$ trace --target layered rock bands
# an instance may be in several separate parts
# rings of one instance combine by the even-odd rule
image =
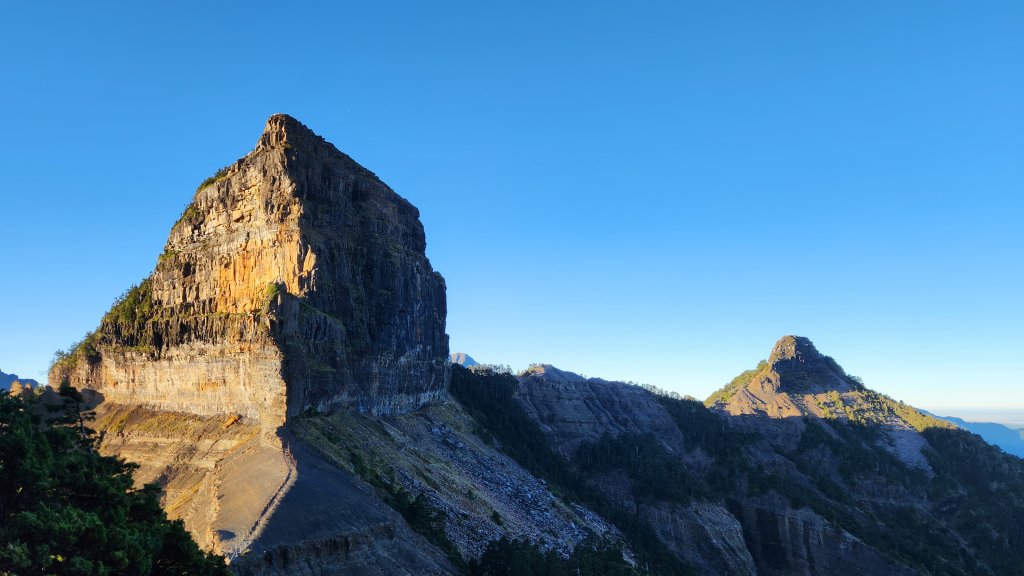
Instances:
[[[371,173],[290,116],[273,115],[253,151],[204,182],[173,229],[151,276],[127,292],[104,317],[99,327],[50,372],[50,385],[71,384],[98,402],[96,427],[103,435],[103,449],[142,464],[139,482],[157,481],[165,487],[165,505],[205,546],[234,556],[252,547],[283,497],[300,503],[308,501],[295,492],[301,469],[288,445],[286,420],[299,414],[350,409],[377,415],[407,412],[444,395],[449,377],[445,282],[425,257],[425,237],[417,209]],[[388,526],[388,511],[372,510],[375,526]],[[338,540],[342,528],[325,531],[323,537]],[[225,488],[242,477],[245,490]],[[393,528],[376,528],[377,535],[395,532]]]

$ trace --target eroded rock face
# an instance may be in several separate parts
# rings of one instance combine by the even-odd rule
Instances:
[[[444,518],[446,535],[465,559],[480,557],[490,541],[506,538],[536,542],[541,549],[568,555],[590,533],[615,538],[615,530],[594,512],[576,503],[566,502],[554,494],[545,481],[538,478],[476,434],[477,424],[455,401],[444,404],[435,404],[410,414],[370,417],[350,412],[299,418],[291,426],[294,433],[341,469],[352,469],[354,460],[361,462],[364,470],[388,470],[396,485],[400,485],[411,494],[422,495],[433,509]]]
[[[519,377],[516,399],[546,437],[554,450],[571,461],[581,444],[597,442],[603,437],[651,434],[650,438],[684,462],[697,455],[686,455],[683,435],[662,403],[649,391],[639,386],[595,378],[586,379],[574,373],[541,364],[535,366]],[[758,572],[747,548],[740,522],[718,503],[694,501],[687,505],[635,497],[629,480],[621,472],[591,475],[591,484],[622,509],[632,511],[648,525],[671,553],[696,568],[703,575],[752,575]]]
[[[855,395],[863,390],[863,386],[845,373],[841,367],[830,357],[821,354],[807,338],[795,336],[784,336],[774,346],[768,360],[752,371],[750,377],[739,379],[712,397],[714,407],[734,415],[762,415],[777,418],[799,417],[808,414],[823,416],[819,400],[823,400],[830,393]]]
[[[520,376],[517,397],[525,411],[535,420],[548,437],[554,449],[564,456],[571,457],[582,442],[595,442],[605,434],[615,437],[628,433],[639,434],[652,433],[667,446],[682,446],[682,436],[665,411],[652,394],[640,387],[597,379],[585,379],[573,373],[560,370],[549,365],[539,365],[537,369]]]
[[[77,361],[60,364],[50,378],[97,392],[107,400],[202,415],[237,413],[272,425],[311,408],[321,412],[349,406],[373,413],[405,412],[439,396],[448,378],[445,283],[425,257],[425,237],[416,209],[372,174],[290,116],[272,115],[254,151],[203,184],[170,235],[153,274],[109,313]]]
[[[847,532],[836,527],[809,509],[791,510],[783,500],[776,497],[762,497],[737,506],[736,513],[743,523],[745,536],[757,564],[757,574],[767,576],[811,576],[822,574],[849,576],[911,576],[919,573],[890,559]]]
[[[160,482],[165,488],[165,506],[172,517],[180,519],[204,547],[233,556],[254,548],[269,551],[297,545],[292,534],[284,543],[281,530],[266,531],[283,514],[303,516],[296,506],[318,509],[299,473],[313,465],[301,462],[285,430],[288,420],[298,414],[353,409],[372,414],[402,413],[419,407],[445,394],[449,374],[445,284],[425,257],[425,238],[417,209],[372,174],[290,116],[272,115],[254,150],[203,183],[174,228],[151,276],[128,292],[103,319],[99,328],[51,370],[50,384],[69,383],[98,404],[97,428],[103,435],[102,450],[142,463],[137,482]],[[359,534],[376,534],[373,546],[388,548],[378,536],[406,529],[390,527],[395,518],[369,515],[367,522],[317,534],[322,542],[361,541]],[[448,569],[430,558],[395,569],[429,566],[425,574]]]

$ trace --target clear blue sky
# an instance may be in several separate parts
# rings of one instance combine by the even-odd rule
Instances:
[[[420,208],[428,239],[428,256],[447,279],[451,346],[482,361],[520,366],[543,361],[590,375],[644,382],[703,397],[764,357],[781,334],[804,334],[872,387],[923,407],[1024,407],[1024,33],[1024,4],[1017,2],[885,2],[578,2],[513,2],[207,3],[7,3],[0,11],[2,68],[0,162],[4,239],[0,247],[1,370],[40,378],[53,352],[91,330],[117,294],[150,273],[169,229],[202,179],[251,150],[268,114],[289,112],[353,156]]]

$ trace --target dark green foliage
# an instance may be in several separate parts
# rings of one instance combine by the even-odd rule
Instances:
[[[122,326],[137,326],[144,323],[152,317],[155,311],[152,295],[152,280],[147,278],[139,284],[132,287],[116,299],[111,308],[102,319],[104,324],[114,324]]]
[[[483,555],[477,560],[471,561],[468,566],[468,576],[637,576],[642,573],[624,560],[621,548],[602,540],[588,540],[577,546],[570,558],[564,558],[552,551],[543,552],[536,545],[523,541],[503,538],[489,544]]]
[[[98,337],[95,332],[89,332],[79,341],[74,343],[66,350],[57,350],[54,354],[51,366],[60,366],[69,367],[82,360],[87,361],[90,365],[98,363],[101,359],[101,356],[96,345]]]
[[[265,294],[262,309],[261,309],[264,315],[269,314],[280,296],[287,293],[285,285],[280,282],[273,282],[268,284],[265,289]],[[300,305],[305,304],[304,300],[299,299]]]
[[[582,472],[624,470],[631,481],[631,486],[634,496],[639,499],[651,499],[686,504],[696,497],[704,497],[706,490],[702,482],[697,481],[677,457],[668,453],[652,433],[642,435],[626,434],[614,438],[605,434],[598,442],[582,444],[577,450],[575,461]]]
[[[727,402],[737,390],[751,381],[754,377],[765,369],[768,365],[767,361],[763,360],[752,370],[747,370],[736,377],[728,384],[711,395],[704,403],[708,406],[712,406],[719,402]]]
[[[923,470],[906,466],[890,452],[879,448],[878,444],[884,441],[878,427],[835,420],[820,420],[805,418],[805,428],[798,447],[798,452],[805,453],[819,446],[827,447],[830,456],[829,461],[835,463],[837,472],[845,484],[852,484],[880,478],[891,484],[906,488],[926,485],[928,479]]]
[[[452,392],[480,424],[480,432],[537,475],[546,478],[564,497],[582,502],[617,526],[643,566],[649,565],[651,573],[668,574],[684,569],[660,542],[640,515],[610,501],[587,480],[618,473],[627,478],[635,500],[684,504],[694,498],[723,502],[741,521],[748,539],[765,537],[760,513],[744,514],[760,506],[749,498],[773,492],[786,498],[793,509],[808,508],[890,558],[925,575],[1024,575],[1024,461],[1003,453],[976,436],[919,413],[911,407],[863,388],[858,397],[832,399],[840,417],[824,419],[805,418],[803,424],[759,419],[752,426],[733,427],[730,417],[710,411],[699,402],[662,396],[658,398],[682,434],[684,447],[664,446],[652,435],[625,435],[582,445],[571,463],[552,453],[540,431],[514,400],[516,382],[510,376],[453,367]],[[931,447],[925,451],[934,474],[905,464],[886,448],[889,433],[876,423],[900,418],[921,432]],[[786,559],[774,558],[771,547],[751,546],[756,561],[767,570]],[[531,554],[521,544],[505,543],[500,551],[507,559]],[[793,444],[776,442],[775,434],[800,432]],[[756,369],[740,377],[744,382],[757,375]],[[535,557],[528,566],[548,566]],[[766,457],[753,459],[753,449]],[[773,569],[786,570],[793,567],[781,564]]]
[[[186,223],[190,226],[194,226],[197,222],[199,216],[199,212],[194,203],[189,203],[183,211],[174,225],[175,228],[182,223]]]
[[[100,456],[95,450],[93,440],[81,426],[46,426],[33,416],[34,403],[3,396],[0,400],[0,573],[24,576],[48,574],[61,575],[230,575],[221,558],[203,553],[190,538],[180,521],[169,522],[158,503],[158,487],[151,485],[135,490],[130,476],[134,466],[118,459]],[[70,408],[76,404],[73,390],[64,390]],[[80,416],[71,412],[65,420],[80,424]]]
[[[807,419],[798,447],[789,456],[813,485],[801,490],[786,490],[792,483],[778,485],[776,490],[790,497],[791,503],[806,505],[891,558],[931,575],[982,574],[991,573],[979,566],[979,560],[996,574],[1024,574],[1024,461],[1005,454],[965,431],[945,428],[927,428],[922,432],[931,447],[926,453],[935,476],[931,478],[921,469],[907,466],[878,444],[885,440],[878,427],[837,420]],[[892,501],[884,503],[873,502],[870,485],[887,487]],[[960,537],[967,541],[968,547],[961,545]]]
[[[1004,453],[978,436],[967,431],[930,428],[922,432],[932,449],[926,454],[935,474],[928,496],[940,504],[942,518],[962,535],[976,554],[998,574],[1024,575],[1024,460]]]
[[[133,286],[117,298],[103,318],[100,327],[97,331],[97,338],[105,344],[131,348],[136,350],[152,352],[160,347],[159,337],[153,330],[153,320],[157,317],[158,305],[153,299],[151,278],[147,278],[138,284]]]
[[[123,346],[145,351],[152,351],[157,343],[150,325],[157,313],[157,306],[153,299],[152,290],[152,280],[148,277],[116,298],[110,309],[103,317],[100,328],[95,332],[88,333],[82,340],[71,345],[68,350],[59,350],[55,352],[51,368],[60,368],[68,370],[83,360],[91,365],[97,363],[102,359],[98,344],[102,342],[108,345],[113,341]]]
[[[422,493],[414,497],[398,482],[394,475],[394,469],[388,470],[386,474],[371,469],[358,453],[352,452],[349,457],[355,473],[374,487],[382,500],[395,510],[400,513],[412,529],[420,534],[445,553],[456,566],[464,566],[464,560],[457,548],[447,534],[444,513],[432,505]]]
[[[544,435],[513,398],[518,383],[513,375],[485,370],[471,371],[459,365],[453,365],[450,389],[453,396],[459,400],[478,425],[477,433],[483,437],[501,444],[501,449],[530,471],[552,483],[565,486],[573,484],[575,476],[565,461],[550,448]]]
[[[658,396],[659,402],[663,405],[682,434],[685,447],[688,451],[699,450],[713,459],[711,466],[703,471],[702,478],[708,495],[720,498],[733,497],[742,492],[743,483],[753,470],[744,453],[744,447],[755,441],[752,434],[739,432],[730,425],[726,417],[713,412],[702,403],[695,400]]]
[[[230,167],[226,166],[219,169],[211,176],[207,178],[201,183],[197,189],[201,189],[214,183],[218,181],[226,176]]]
[[[531,473],[548,481],[550,486],[567,500],[575,500],[589,507],[620,529],[640,564],[644,565],[649,573],[667,576],[692,574],[692,570],[669,551],[657,537],[649,525],[633,511],[625,509],[611,501],[587,481],[586,474],[582,474],[569,462],[551,450],[543,434],[513,398],[518,383],[512,375],[486,370],[471,371],[461,366],[453,365],[450,391],[479,425],[478,434],[490,439]]]

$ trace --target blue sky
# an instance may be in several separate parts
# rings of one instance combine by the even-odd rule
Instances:
[[[267,116],[278,111],[294,115],[365,165],[421,209],[430,259],[447,279],[451,346],[482,361],[520,366],[543,361],[590,375],[644,382],[703,397],[767,355],[777,337],[803,334],[874,388],[926,408],[1023,408],[1024,247],[1024,3],[855,2],[405,3],[240,3],[8,4],[0,10],[4,127],[0,148],[5,239],[0,245],[1,370],[40,378],[53,352],[90,331],[116,296],[150,272],[170,228],[202,179],[251,150]]]

